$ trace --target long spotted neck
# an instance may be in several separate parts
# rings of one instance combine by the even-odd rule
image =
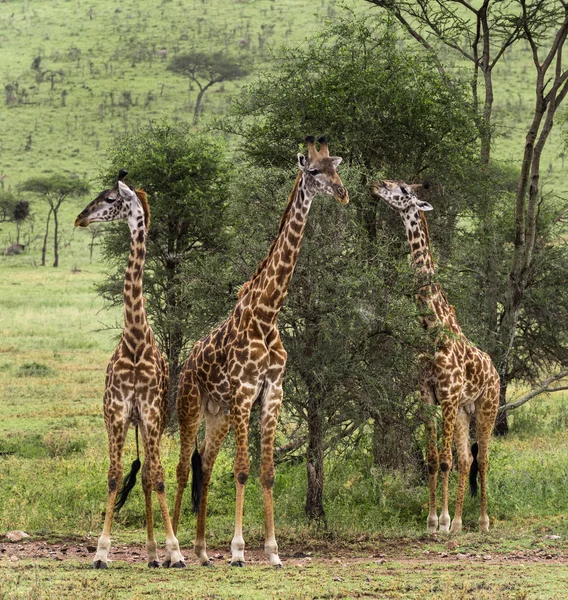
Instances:
[[[145,310],[142,292],[143,286],[143,275],[146,253],[146,231],[143,208],[135,201],[132,208],[132,215],[127,219],[131,234],[129,258],[125,276],[123,296],[124,300],[124,320],[125,326],[123,337],[132,352],[136,355],[145,342],[149,327]]]
[[[409,244],[411,248],[412,263],[414,267],[419,286],[416,295],[418,303],[428,308],[421,318],[423,325],[427,328],[437,328],[441,322],[449,330],[457,334],[462,334],[461,329],[457,321],[454,309],[448,302],[439,284],[433,281],[435,268],[430,246],[429,234],[426,220],[423,212],[412,206],[401,213],[405,227]]]
[[[301,171],[298,175],[285,212],[282,219],[279,235],[273,243],[260,272],[255,287],[258,291],[256,298],[251,300],[251,307],[261,321],[268,323],[274,323],[287,295],[288,289],[297,261],[310,207],[317,190],[307,185],[304,175]]]
[[[414,207],[411,207],[401,212],[402,217],[411,251],[412,263],[416,273],[420,279],[424,279],[423,283],[430,282],[435,272],[434,264],[430,246],[430,242],[427,224],[423,212]]]

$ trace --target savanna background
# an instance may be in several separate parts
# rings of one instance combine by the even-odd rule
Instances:
[[[533,59],[564,43],[565,16],[560,2],[400,2],[261,0],[221,1],[11,0],[0,3],[0,273],[0,534],[19,529],[31,535],[20,542],[0,541],[0,598],[127,598],[161,594],[177,597],[565,598],[567,594],[568,478],[568,347],[565,146],[567,140],[562,63],[554,56],[541,84],[550,104],[534,108],[537,73]],[[284,406],[277,441],[275,495],[277,535],[285,570],[273,573],[262,558],[262,500],[257,478],[258,434],[253,411],[250,439],[253,474],[246,488],[245,519],[248,567],[239,571],[225,566],[232,534],[234,501],[231,434],[217,461],[209,496],[208,542],[219,567],[199,570],[192,558],[194,518],[188,506],[178,535],[190,567],[179,573],[145,568],[143,496],[139,485],[113,524],[114,562],[106,572],[90,571],[90,558],[102,525],[108,463],[102,408],[105,367],[120,334],[122,278],[129,246],[125,224],[73,229],[74,216],[125,167],[132,183],[149,191],[152,220],[145,284],[146,306],[175,378],[192,344],[229,313],[239,288],[268,250],[293,182],[304,136],[328,134],[331,152],[344,158],[340,174],[352,197],[347,208],[316,198],[280,326],[288,357]],[[432,350],[432,342],[418,325],[404,231],[398,217],[368,196],[368,183],[380,177],[430,182],[428,220],[440,279],[468,337],[492,356],[503,378],[501,419],[489,455],[489,535],[477,533],[478,500],[466,498],[463,535],[452,537],[426,535],[427,487],[423,454],[423,408],[415,394],[418,355]],[[491,70],[471,62],[476,30],[471,10],[489,6]],[[161,445],[170,499],[174,496],[177,437],[173,409],[172,426]],[[527,131],[543,108],[537,140],[538,161],[525,153]],[[125,447],[125,466],[135,457],[133,434]],[[456,472],[450,483],[452,507]]]

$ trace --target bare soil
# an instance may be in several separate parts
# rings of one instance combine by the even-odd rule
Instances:
[[[539,562],[564,565],[568,564],[568,553],[549,548],[526,549],[509,552],[496,552],[492,554],[476,554],[460,550],[459,545],[454,548],[451,541],[446,544],[450,546],[447,551],[435,551],[427,549],[425,543],[423,551],[418,543],[409,544],[390,540],[380,546],[380,551],[374,551],[370,548],[362,548],[356,549],[341,547],[331,542],[320,542],[310,545],[310,549],[291,546],[283,547],[280,556],[284,565],[299,566],[310,562],[322,564],[336,563],[341,564],[350,564],[364,562],[376,562],[380,564],[390,562],[422,564],[444,564],[456,562],[470,562],[494,564],[523,564]],[[56,561],[76,561],[90,563],[96,549],[96,538],[84,538],[55,541],[27,539],[18,542],[0,541],[0,559],[15,562],[22,560],[50,559]],[[145,545],[135,544],[113,543],[109,557],[111,561],[122,561],[130,563],[146,562]],[[207,549],[212,562],[220,564],[230,561],[230,551],[228,547],[212,547]],[[253,548],[245,552],[247,564],[261,564],[267,562],[263,550]],[[182,552],[190,565],[196,562],[192,547],[183,547]],[[163,558],[163,547],[159,553]]]

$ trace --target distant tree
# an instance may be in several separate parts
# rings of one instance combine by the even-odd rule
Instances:
[[[96,240],[102,236],[104,231],[103,225],[97,224],[92,224],[86,229],[90,237],[89,246],[89,254],[90,264],[92,264],[93,254],[94,249],[96,242]]]
[[[226,81],[230,81],[242,78],[249,74],[249,69],[241,64],[236,59],[219,52],[210,54],[202,52],[194,51],[189,53],[179,54],[173,58],[168,66],[168,70],[187,77],[198,86],[199,90],[196,101],[194,111],[193,123],[198,124],[201,105],[204,94],[213,85]]]
[[[54,221],[54,267],[58,267],[59,263],[59,230],[58,213],[63,203],[68,199],[72,197],[80,197],[86,195],[89,191],[89,186],[85,180],[70,176],[61,174],[56,174],[52,175],[36,177],[28,179],[22,184],[21,189],[28,192],[35,194],[50,207],[46,219],[46,223],[44,239],[42,249],[42,260],[41,265],[45,267],[46,261],[47,245],[50,221],[52,216]]]
[[[25,200],[19,200],[15,205],[13,211],[13,215],[12,220],[16,223],[17,233],[16,243],[20,244],[21,229],[23,225],[30,215],[30,203]]]
[[[402,28],[431,55],[439,72],[445,77],[450,71],[445,59],[448,50],[471,65],[472,71],[471,81],[472,97],[475,109],[481,117],[479,123],[481,143],[480,147],[481,161],[487,165],[490,159],[492,136],[492,119],[494,99],[493,71],[507,50],[526,37],[525,23],[534,39],[539,39],[548,32],[549,28],[559,15],[560,3],[555,0],[538,0],[527,3],[527,19],[521,18],[522,11],[518,2],[504,2],[500,0],[482,0],[474,3],[463,0],[448,0],[441,2],[434,0],[364,0],[386,11],[398,21]],[[483,88],[482,108],[478,107],[481,84]]]
[[[207,135],[192,133],[188,124],[153,123],[135,134],[120,138],[109,156],[108,166],[102,174],[102,180],[111,186],[120,168],[128,168],[128,180],[148,193],[151,217],[148,237],[144,287],[146,309],[152,321],[153,330],[168,359],[170,370],[169,404],[171,417],[174,412],[179,370],[189,347],[226,312],[227,292],[222,257],[226,248],[228,227],[225,209],[230,197],[229,186],[232,174],[232,168],[221,142]],[[120,222],[107,227],[101,248],[106,262],[111,265],[109,275],[97,289],[113,305],[121,305],[125,265],[129,250],[129,239]]]
[[[460,212],[473,201],[468,179],[479,172],[477,126],[467,87],[440,75],[432,57],[400,47],[392,29],[382,19],[346,17],[324,28],[319,35],[298,48],[284,50],[274,71],[266,72],[234,100],[229,116],[216,124],[223,130],[238,135],[247,162],[261,170],[256,178],[250,172],[242,186],[252,201],[236,200],[235,210],[255,212],[239,224],[239,256],[247,257],[252,268],[265,251],[277,221],[273,186],[265,183],[287,177],[287,185],[277,186],[283,199],[290,184],[290,163],[306,133],[328,133],[333,154],[344,158],[342,179],[350,191],[352,205],[343,210],[324,200],[314,202],[300,258],[280,320],[281,337],[289,354],[286,381],[285,406],[306,430],[306,459],[308,483],[306,513],[308,517],[322,518],[323,458],[329,443],[336,449],[343,435],[351,435],[373,419],[377,463],[395,468],[408,460],[413,450],[418,409],[411,391],[417,387],[417,352],[427,344],[420,331],[412,297],[414,287],[407,261],[407,247],[398,219],[372,199],[367,191],[369,182],[380,175],[411,180],[428,177],[441,184],[432,221],[432,233],[446,255],[450,254]]]
[[[8,221],[16,224],[17,233],[16,244],[20,245],[20,239],[21,229],[23,225],[30,216],[30,203],[25,200],[18,200],[16,196],[10,192],[0,191],[0,223]]]

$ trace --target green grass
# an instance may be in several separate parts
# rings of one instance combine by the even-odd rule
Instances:
[[[245,599],[272,598],[359,598],[477,600],[565,599],[568,569],[565,565],[529,564],[498,565],[494,564],[430,564],[426,562],[405,562],[389,561],[378,565],[376,561],[311,563],[296,561],[278,572],[267,566],[256,566],[239,569],[223,566],[205,570],[194,567],[189,570],[153,571],[139,565],[114,564],[107,572],[92,571],[86,564],[70,562],[59,563],[56,570],[52,560],[21,561],[16,566],[5,561],[0,562],[0,599],[31,598],[35,600],[73,598],[140,598],[162,596],[170,598],[241,598]]]

